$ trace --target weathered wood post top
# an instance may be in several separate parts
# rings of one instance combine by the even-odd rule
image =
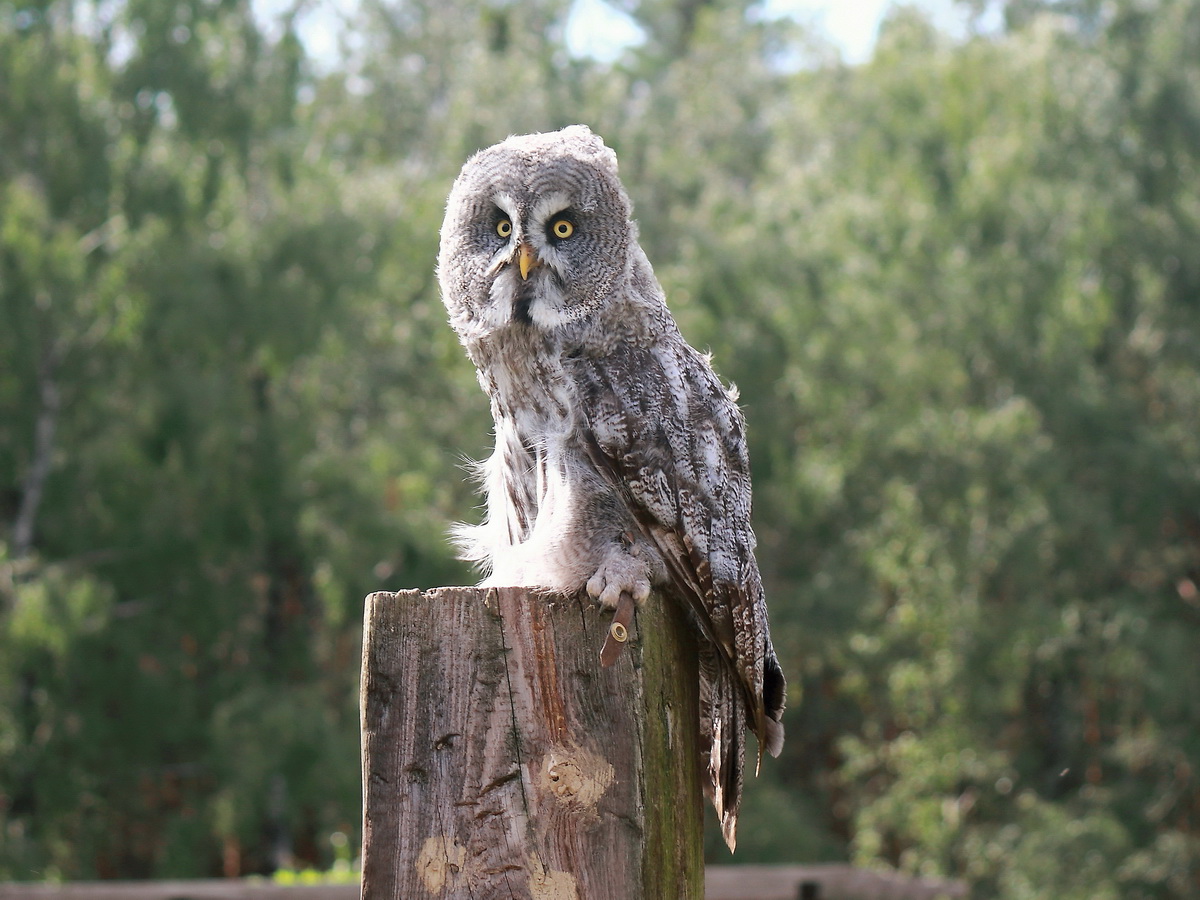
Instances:
[[[654,596],[637,612],[624,653],[607,669],[598,660],[612,617],[590,600],[515,588],[443,588],[370,595],[366,603],[361,692],[364,807],[362,881],[364,900],[513,897],[534,900],[625,900],[703,897],[702,810],[695,638],[674,605]]]

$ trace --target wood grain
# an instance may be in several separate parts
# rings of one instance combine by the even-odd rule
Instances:
[[[637,613],[626,650],[611,668],[601,668],[598,654],[608,632],[608,618],[591,601],[518,589],[446,588],[370,595],[365,615],[362,691],[364,791],[363,900],[511,897],[535,900],[625,900],[703,897],[701,786],[697,742],[696,664],[693,637],[674,609],[654,596]]]

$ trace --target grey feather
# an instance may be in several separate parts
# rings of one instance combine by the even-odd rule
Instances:
[[[618,178],[616,155],[583,125],[558,132],[514,137],[478,153],[467,162],[451,190],[441,236],[438,276],[450,320],[475,366],[495,421],[495,451],[480,469],[488,501],[486,519],[479,526],[459,526],[456,536],[463,554],[486,570],[488,583],[588,592],[610,607],[625,589],[642,602],[655,585],[684,606],[700,633],[701,744],[709,779],[706,792],[717,810],[728,845],[733,848],[742,787],[746,729],[757,734],[760,753],[780,754],[785,681],[772,646],[750,519],[751,489],[743,418],[733,393],[724,389],[705,357],[684,342],[638,240],[628,197]]]

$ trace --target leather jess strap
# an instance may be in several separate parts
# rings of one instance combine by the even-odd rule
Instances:
[[[622,591],[604,643],[600,652],[600,662],[602,667],[607,668],[614,664],[620,656],[630,637],[629,628],[634,617],[635,603],[631,594],[626,591]]]

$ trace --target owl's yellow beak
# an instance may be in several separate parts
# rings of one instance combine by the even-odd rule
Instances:
[[[527,243],[523,242],[519,245],[518,265],[522,280],[527,280],[529,272],[540,265],[540,262],[535,255],[533,250]]]

